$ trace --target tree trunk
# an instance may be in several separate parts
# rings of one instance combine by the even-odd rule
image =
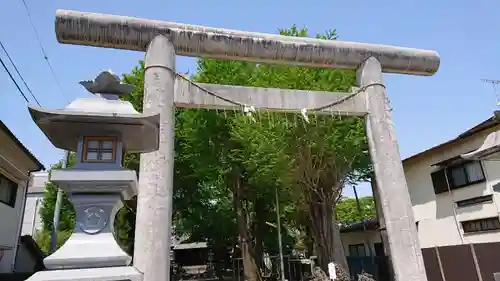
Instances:
[[[307,211],[304,211],[299,220],[299,224],[302,225],[303,229],[302,228],[303,234],[303,241],[305,248],[305,254],[307,258],[308,258],[315,255],[314,242],[314,237],[311,228],[311,219],[310,219]]]
[[[259,268],[263,269],[264,266],[263,259],[264,250],[263,245],[263,237],[265,229],[265,221],[267,210],[266,212],[265,203],[261,198],[257,198],[254,208],[255,210],[255,215],[253,231],[253,236],[255,240],[255,254],[256,262]]]
[[[248,214],[245,208],[243,203],[245,199],[243,195],[243,188],[241,185],[241,177],[237,177],[233,181],[232,186],[233,200],[233,204],[236,215],[236,218],[239,235],[239,242],[243,264],[245,276],[248,281],[262,281],[259,270],[259,268],[256,263],[255,256],[255,252],[253,246],[248,224]]]
[[[327,196],[324,198],[320,198],[316,192],[311,192],[309,206],[309,214],[311,222],[311,230],[314,240],[315,250],[318,260],[318,265],[323,271],[328,272],[328,265],[330,262],[334,262],[348,272],[348,267],[341,240],[339,230],[333,215],[333,201]]]

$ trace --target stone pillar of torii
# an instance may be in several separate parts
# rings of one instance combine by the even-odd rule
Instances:
[[[259,63],[273,63],[312,67],[357,69],[357,82],[359,87],[364,89],[360,94],[343,103],[324,109],[335,114],[365,116],[370,153],[374,167],[377,191],[387,233],[387,245],[396,281],[422,281],[427,280],[408,191],[385,88],[383,84],[382,73],[392,73],[431,76],[438,70],[440,62],[439,54],[433,51],[390,46],[283,36],[223,29],[119,16],[83,12],[59,10],[56,16],[55,28],[58,41],[62,43],[129,50],[146,51],[145,62],[144,113],[160,113],[159,149],[155,152],[142,154],[140,171],[135,243],[134,266],[141,273],[144,281],[168,281],[170,273],[170,241],[172,218],[173,171],[174,159],[174,107],[219,108],[231,108],[235,105],[205,92],[182,79],[176,79],[175,68],[175,55],[220,59],[242,60]],[[258,108],[300,112],[303,108],[316,108],[346,97],[351,93],[332,93],[205,84],[202,86],[225,98]]]

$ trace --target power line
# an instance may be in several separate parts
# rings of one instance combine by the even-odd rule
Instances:
[[[3,67],[17,88],[19,92],[23,97],[26,101],[27,102],[29,103],[29,101],[28,99],[12,75],[6,66],[3,60],[0,57],[0,63]]]
[[[45,59],[48,65],[57,84],[59,89],[64,96],[66,96],[64,91],[56,74],[50,62],[47,54],[42,44],[36,28],[30,13],[29,8],[25,0],[21,0],[24,6],[28,16],[29,20],[29,21],[37,39],[38,44]]]
[[[3,50],[7,56],[7,57],[14,68],[14,69],[18,75],[20,77],[26,88],[29,92],[38,105],[40,105],[40,104],[36,97],[33,93],[32,91],[27,84],[27,83],[19,71],[16,65],[12,59],[11,58],[8,52],[1,41],[0,42],[0,46]],[[16,82],[16,86],[18,86],[17,84]]]

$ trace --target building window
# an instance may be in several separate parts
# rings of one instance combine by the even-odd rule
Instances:
[[[485,179],[481,164],[479,161],[470,161],[472,162],[467,162],[460,165],[451,167],[447,169],[448,171],[448,177],[451,187],[456,188],[472,184],[483,181]]]
[[[349,245],[348,247],[349,251],[349,255],[353,257],[362,257],[366,256],[366,249],[364,244],[356,244],[352,245]]]
[[[491,203],[493,202],[493,198],[492,195],[484,195],[486,196],[481,196],[468,199],[464,200],[456,201],[457,207],[464,207],[478,204],[487,203]]]
[[[436,194],[446,192],[449,188],[450,190],[459,188],[484,181],[485,179],[484,173],[480,161],[468,161],[462,163],[458,165],[450,166],[432,173],[431,172],[431,176],[434,188]]]
[[[1,202],[11,207],[15,206],[17,191],[17,184],[6,177],[0,174],[0,202]]]
[[[84,137],[83,158],[83,162],[103,162],[107,163],[111,162],[115,162],[116,158],[116,146],[117,142],[116,138],[112,137]]]
[[[487,231],[496,230],[500,229],[500,221],[498,217],[493,217],[491,218],[479,219],[475,220],[465,221],[461,222],[464,233],[471,233],[483,231]]]

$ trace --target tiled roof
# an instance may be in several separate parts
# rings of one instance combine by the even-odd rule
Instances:
[[[18,147],[22,149],[29,158],[37,165],[39,170],[44,170],[45,168],[41,162],[29,151],[9,129],[0,119],[0,130],[4,132],[15,142]]]
[[[376,230],[380,227],[378,221],[374,220],[365,220],[367,221],[362,221],[353,223],[343,226],[340,227],[340,232],[343,233],[353,232],[362,231],[366,229],[367,230]]]
[[[460,140],[467,138],[475,134],[491,128],[496,126],[500,124],[499,119],[496,115],[500,115],[500,114],[497,110],[494,116],[486,120],[471,128],[460,134],[456,137],[450,140],[420,152],[407,158],[402,161],[406,162],[410,160],[444,147],[455,143]]]

